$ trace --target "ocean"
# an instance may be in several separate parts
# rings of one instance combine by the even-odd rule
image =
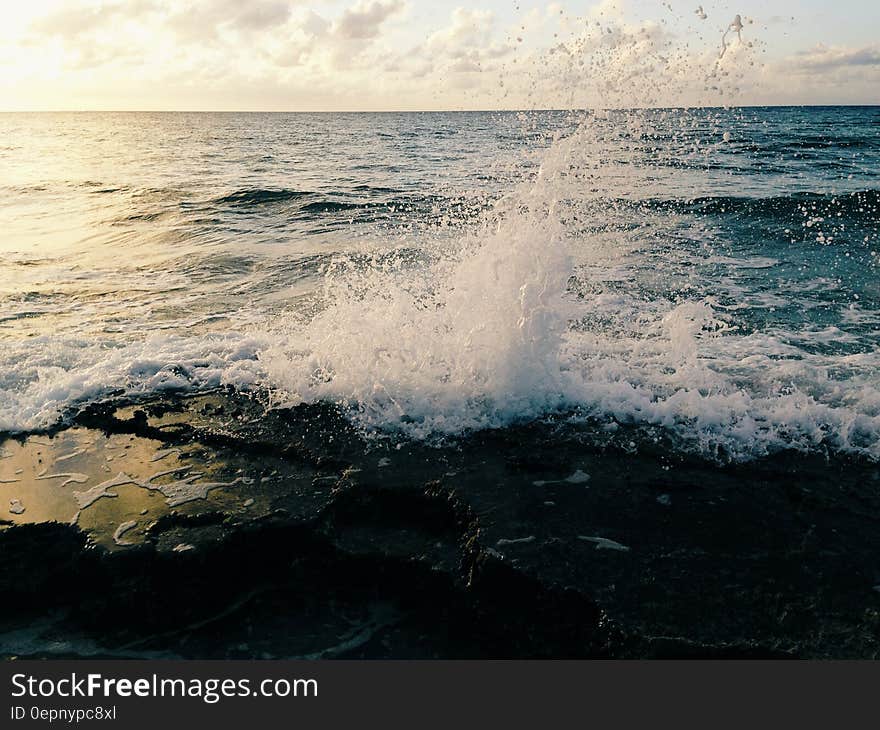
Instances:
[[[880,107],[622,110],[598,112],[312,114],[62,113],[0,114],[0,657],[156,658],[682,658],[876,657],[880,652],[880,355]]]
[[[880,258],[880,108],[876,107],[796,107],[587,112],[335,113],[11,113],[0,115],[0,433],[34,432],[61,425],[85,405],[118,395],[140,398],[226,387],[251,395],[267,408],[323,402],[340,408],[367,439],[419,440],[441,449],[480,431],[551,420],[581,434],[586,441],[628,449],[663,448],[716,462],[749,461],[785,450],[880,459]]]

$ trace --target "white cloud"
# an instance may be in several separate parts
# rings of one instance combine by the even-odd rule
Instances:
[[[787,66],[795,72],[809,73],[853,67],[880,67],[880,45],[867,46],[859,48],[831,47],[819,45],[809,50],[803,51],[788,59]]]
[[[452,12],[450,25],[431,34],[426,45],[429,50],[442,53],[490,43],[495,17],[493,12],[486,10],[465,9],[457,6]]]
[[[810,49],[798,52],[778,61],[769,63],[763,68],[760,76],[759,99],[762,103],[793,104],[813,103],[822,104],[880,104],[880,45],[850,47],[817,45]]]
[[[252,0],[245,3],[238,0],[208,0],[185,6],[181,9],[178,4],[167,19],[167,25],[188,41],[214,38],[222,29],[242,33],[248,33],[272,30],[287,23],[291,12],[291,3],[287,0]]]
[[[34,20],[31,27],[36,31],[49,34],[69,34],[74,35],[122,17],[135,18],[162,9],[162,4],[156,0],[116,0],[112,2],[86,3],[61,5]]]
[[[363,40],[376,38],[380,32],[380,28],[384,22],[404,9],[405,3],[401,0],[362,0],[355,5],[345,10],[334,25],[334,33],[340,38]]]
[[[7,18],[7,33],[0,26],[0,62],[7,72],[0,79],[0,97],[8,108],[81,106],[176,108],[428,108],[706,103],[880,101],[880,45],[833,42],[815,46],[783,56],[769,40],[776,18],[745,26],[742,41],[728,34],[729,50],[719,59],[724,21],[719,10],[702,22],[690,9],[677,15],[659,4],[649,17],[636,13],[628,0],[576,3],[572,0],[535,3],[517,13],[495,1],[455,7],[404,0],[37,0]],[[793,20],[775,23],[780,34],[791,31]]]
[[[456,74],[471,74],[496,70],[493,62],[510,54],[515,49],[509,40],[499,40],[495,15],[492,11],[457,7],[451,13],[448,25],[430,34],[425,43],[415,49],[412,54],[414,60],[421,64],[416,72],[420,76],[425,75],[426,64],[435,71]],[[467,85],[471,89],[475,85],[472,79]]]

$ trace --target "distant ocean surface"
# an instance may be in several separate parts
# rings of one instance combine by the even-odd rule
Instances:
[[[0,432],[32,431],[52,427],[88,402],[120,394],[143,396],[227,386],[252,393],[268,407],[321,401],[337,405],[371,437],[425,439],[441,445],[477,430],[545,420],[582,431],[587,440],[617,439],[633,451],[662,441],[672,449],[723,461],[752,459],[784,450],[880,457],[880,107],[512,113],[300,114],[80,113],[0,114]]]

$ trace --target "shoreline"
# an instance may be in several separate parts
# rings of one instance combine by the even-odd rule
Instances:
[[[194,658],[278,658],[771,657],[864,658],[876,656],[880,623],[880,576],[873,560],[880,549],[880,466],[862,461],[842,465],[814,456],[785,454],[727,467],[658,453],[634,455],[590,445],[545,424],[479,433],[442,450],[411,442],[364,441],[335,409],[316,405],[266,413],[252,398],[220,391],[183,398],[168,396],[137,404],[107,402],[87,407],[67,427],[39,436],[5,439],[0,478],[15,461],[21,482],[0,484],[5,503],[17,497],[26,510],[0,527],[0,587],[7,599],[0,608],[0,654],[6,657],[148,656]],[[76,499],[103,484],[108,492],[83,507]]]

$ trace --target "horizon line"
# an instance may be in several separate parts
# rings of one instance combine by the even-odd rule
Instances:
[[[550,107],[544,108],[529,108],[417,109],[301,109],[297,110],[283,109],[0,109],[0,114],[87,114],[96,113],[119,114],[362,114],[400,114],[455,113],[524,113],[547,112],[637,111],[664,110],[790,108],[837,108],[841,107],[870,108],[880,107],[880,102],[865,102],[863,103],[746,104],[716,105],[692,105],[595,107],[565,108]]]

